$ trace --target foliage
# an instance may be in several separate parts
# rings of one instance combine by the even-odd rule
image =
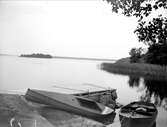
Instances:
[[[165,60],[167,57],[167,51],[164,50],[167,49],[167,19],[164,15],[163,17],[163,13],[167,11],[167,0],[105,0],[108,2],[112,5],[112,11],[117,13],[120,12],[126,16],[134,16],[138,18],[138,26],[134,32],[136,33],[139,40],[141,42],[149,46],[148,51],[146,54],[145,58],[146,62],[154,64],[167,65],[167,61],[166,63]],[[159,11],[159,15],[153,15],[154,11],[155,12]],[[150,17],[153,16],[154,18]]]
[[[36,53],[32,53],[34,54],[21,54],[20,57],[29,57],[32,58],[30,57],[37,58],[52,58],[52,56],[48,54]]]
[[[118,13],[120,11],[126,16],[132,16],[139,17],[139,21],[143,19],[143,17],[146,17],[150,15],[153,10],[157,10],[161,8],[166,9],[167,9],[167,1],[165,0],[105,0],[112,5],[112,11]]]
[[[149,25],[144,25],[147,23],[145,22],[141,22],[137,28],[135,32],[137,33],[139,41],[141,41],[148,45],[149,45],[148,51],[145,55],[145,61],[148,63],[154,64],[167,65],[167,60],[166,62],[167,56],[167,18],[164,18],[160,17],[158,18],[152,18],[154,19],[147,24]]]
[[[141,48],[132,48],[129,53],[130,57],[130,62],[133,63],[139,62],[140,58],[141,60],[143,49]]]
[[[167,44],[161,45],[157,44],[153,44],[155,45],[151,45],[148,49],[148,52],[146,53],[144,57],[146,58],[144,58],[147,63],[156,64],[163,65],[167,65]]]
[[[135,31],[136,35],[137,34],[139,41],[145,42],[145,44],[149,45],[149,46],[157,44],[162,45],[166,44],[167,42],[167,18],[164,17],[164,18],[160,16],[159,18],[152,18],[154,19],[147,24],[146,25],[146,21],[143,21],[139,23],[139,25]]]

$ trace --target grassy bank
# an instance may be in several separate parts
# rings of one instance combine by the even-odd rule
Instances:
[[[131,75],[136,76],[148,78],[159,80],[167,80],[167,66],[162,66],[149,64],[139,63],[127,63],[123,62],[125,63],[117,62],[119,63],[115,62],[117,63],[102,63],[101,65],[101,69],[106,71],[109,72],[117,74],[127,75]]]

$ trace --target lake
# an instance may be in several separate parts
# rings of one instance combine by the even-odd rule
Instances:
[[[158,114],[156,126],[159,127],[167,127],[167,96],[163,94],[167,92],[167,87],[166,81],[153,81],[141,79],[138,83],[134,82],[139,80],[132,77],[109,73],[100,69],[100,66],[103,61],[80,60],[68,59],[48,59],[32,58],[28,58],[13,56],[6,56],[0,55],[0,93],[16,93],[23,94],[26,92],[27,88],[31,88],[45,90],[60,92],[65,93],[77,93],[83,91],[90,91],[101,90],[106,88],[112,88],[117,89],[117,93],[118,97],[117,101],[124,105],[136,100],[145,99],[149,99],[158,105]],[[101,87],[94,87],[88,84],[95,84]],[[160,88],[160,91],[154,89],[152,88]],[[116,116],[115,123],[119,120]],[[147,90],[145,84],[148,84]],[[64,89],[68,87],[70,89]],[[58,88],[58,86],[63,88]]]

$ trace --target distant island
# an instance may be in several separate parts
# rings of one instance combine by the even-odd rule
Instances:
[[[29,57],[33,58],[31,57],[36,58],[49,58],[64,59],[69,59],[80,60],[84,60],[99,61],[110,61],[114,62],[117,61],[113,59],[109,59],[105,58],[107,59],[103,58],[95,58],[81,57],[77,57],[63,56],[52,56],[48,54],[36,53],[32,53],[34,54],[22,54],[18,57]]]
[[[21,54],[20,57],[27,57],[40,58],[53,58],[51,55],[47,54],[38,53],[34,53],[32,54]]]

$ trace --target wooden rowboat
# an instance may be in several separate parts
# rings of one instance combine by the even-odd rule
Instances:
[[[91,92],[77,93],[72,95],[77,96],[87,98],[102,104],[109,107],[114,108],[116,107],[116,102],[117,96],[116,89],[110,89],[108,90],[95,91]]]
[[[83,85],[87,85],[95,87],[104,89],[105,90],[91,91],[85,91],[71,88],[63,87],[55,85],[53,87],[64,89],[75,91],[83,91],[79,93],[74,93],[71,95],[87,98],[93,100],[99,103],[101,103],[106,106],[113,108],[118,108],[118,105],[116,105],[116,101],[117,97],[116,89],[112,89],[112,88],[107,89],[97,85],[87,83]]]
[[[115,113],[114,109],[112,109],[94,101],[89,99],[72,95],[59,93],[53,92],[44,91],[31,89],[28,89],[25,96],[26,99],[31,101],[50,106],[53,108],[54,108],[69,112],[90,118],[105,123],[105,124],[113,122],[113,121],[115,117]]]
[[[119,112],[119,116],[121,125],[121,127],[153,127],[155,124],[156,119],[158,112],[154,104],[146,102],[133,102],[127,105],[122,107]]]

